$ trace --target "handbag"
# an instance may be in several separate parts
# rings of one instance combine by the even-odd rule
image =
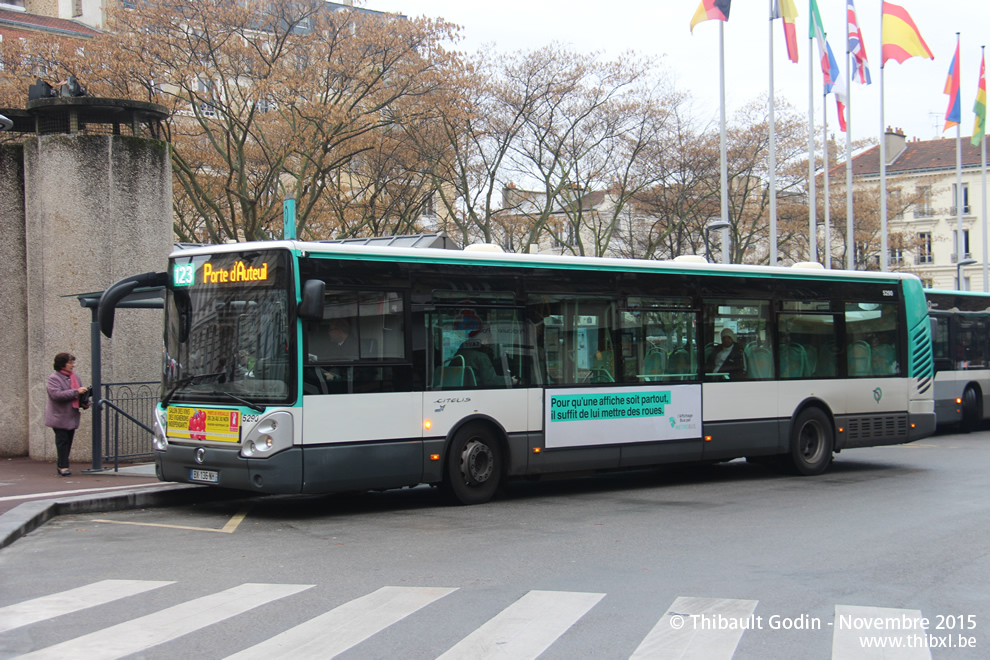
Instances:
[[[90,407],[93,388],[90,386],[84,393],[80,394],[79,399],[79,405],[80,409],[87,409]]]

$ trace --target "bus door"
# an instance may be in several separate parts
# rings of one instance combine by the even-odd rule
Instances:
[[[780,443],[779,419],[783,414],[778,405],[779,394],[776,373],[775,354],[771,330],[771,301],[764,300],[705,299],[703,303],[702,352],[704,381],[703,390],[703,413],[705,428],[704,459],[717,459],[778,452]]]

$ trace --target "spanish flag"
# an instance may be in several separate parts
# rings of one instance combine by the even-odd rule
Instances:
[[[925,42],[911,17],[903,7],[887,2],[882,3],[882,66],[890,59],[895,59],[899,64],[914,56],[926,57],[933,60],[934,55]]]
[[[773,19],[782,18],[786,45],[789,59],[794,63],[798,63],[798,51],[795,21],[798,15],[797,9],[793,0],[775,0]]]
[[[699,23],[708,20],[720,20],[724,22],[728,20],[731,0],[702,0],[694,16],[691,21],[690,27],[692,32],[694,27]]]

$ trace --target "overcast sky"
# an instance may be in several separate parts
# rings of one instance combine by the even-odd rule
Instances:
[[[459,50],[473,52],[482,44],[494,44],[499,51],[532,50],[556,41],[582,53],[601,52],[613,58],[627,49],[660,57],[674,75],[678,89],[691,95],[698,118],[718,120],[718,20],[699,23],[692,36],[688,26],[700,0],[627,0],[623,2],[593,2],[586,0],[505,0],[481,3],[472,0],[361,0],[355,4],[382,11],[399,12],[410,17],[441,17],[462,27]],[[942,132],[949,98],[943,92],[956,41],[956,31],[961,33],[962,136],[972,135],[974,102],[978,81],[981,46],[990,43],[990,2],[986,0],[903,0],[898,3],[910,13],[936,59],[913,58],[900,65],[891,59],[884,71],[885,124],[903,128],[910,139],[955,138],[955,128]],[[725,31],[725,65],[727,106],[729,113],[769,91],[769,0],[734,0]],[[868,86],[852,85],[853,138],[878,137],[881,132],[880,101],[881,0],[855,0],[857,15],[864,37],[874,84]],[[787,60],[781,21],[773,21],[775,91],[778,98],[784,97],[803,116],[807,116],[809,92],[808,73],[808,0],[794,0],[798,10],[797,29],[800,61],[796,65]],[[846,0],[817,0],[831,47],[845,76]],[[814,53],[816,133],[821,133],[821,72]],[[834,101],[830,95],[828,103],[829,131],[839,134]]]

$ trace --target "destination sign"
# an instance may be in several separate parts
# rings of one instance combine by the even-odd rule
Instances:
[[[203,263],[199,269],[200,276],[198,284],[233,284],[267,282],[269,278],[268,262],[264,262],[259,266],[251,266],[240,260],[227,267],[219,267],[210,262]],[[195,285],[197,281],[197,265],[193,263],[177,264],[173,268],[173,287],[186,287]]]

